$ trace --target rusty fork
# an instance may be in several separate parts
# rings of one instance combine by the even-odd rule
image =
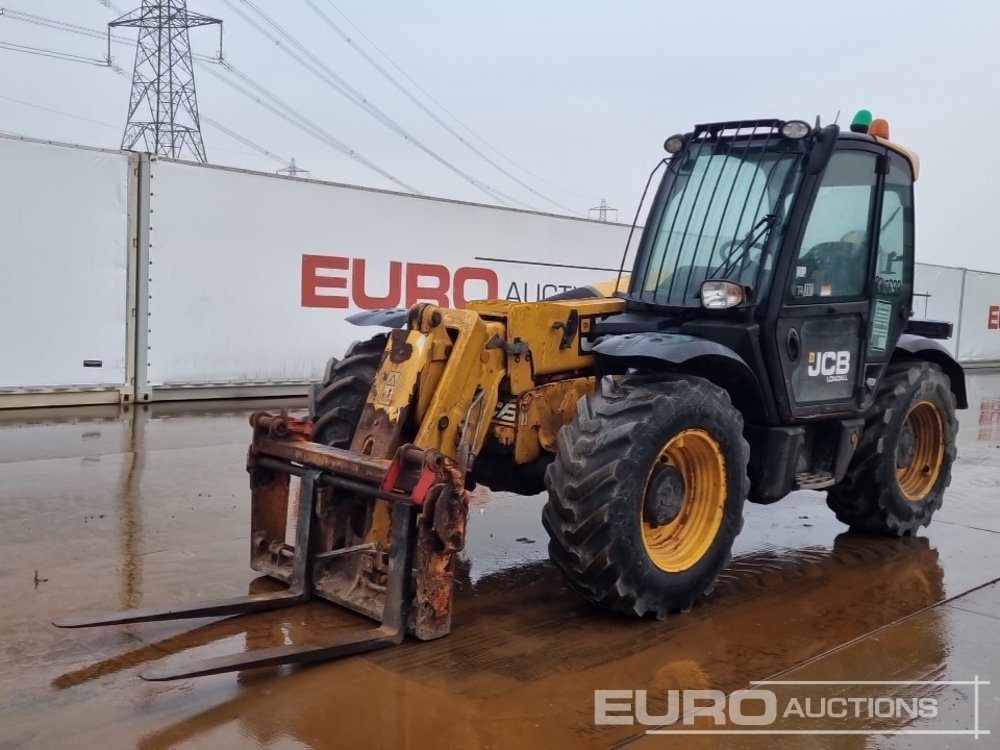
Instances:
[[[398,499],[392,506],[390,525],[390,542],[385,603],[380,626],[357,634],[347,634],[313,646],[283,646],[201,660],[180,668],[154,668],[139,674],[143,679],[153,681],[180,679],[269,666],[317,662],[379,649],[401,643],[405,636],[415,530],[416,504]],[[54,625],[65,628],[75,628],[191,618],[241,615],[292,606],[310,599],[313,592],[313,565],[316,535],[313,530],[319,493],[328,478],[323,471],[310,470],[303,472],[289,589],[279,592],[205,601],[183,606],[171,606],[74,615],[54,621]],[[368,544],[335,551],[343,555],[368,550]]]

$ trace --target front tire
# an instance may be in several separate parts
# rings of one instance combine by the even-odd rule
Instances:
[[[313,441],[340,449],[349,447],[380,363],[387,339],[384,333],[367,341],[356,343],[348,351],[343,359],[330,358],[326,366],[323,382],[314,386],[309,398],[310,418],[313,422]]]
[[[689,609],[697,598],[708,591],[729,559],[733,542],[741,529],[743,504],[750,488],[747,473],[749,447],[742,435],[743,420],[724,390],[699,377],[655,382],[626,379],[616,384],[605,380],[603,391],[580,399],[577,416],[560,432],[556,457],[545,475],[550,498],[543,511],[543,523],[550,536],[549,553],[571,588],[599,606],[627,615],[664,617],[671,611]]]
[[[859,531],[899,536],[911,534],[930,523],[934,513],[942,504],[945,490],[950,483],[952,465],[956,456],[955,440],[958,428],[950,382],[937,365],[925,363],[898,363],[889,366],[882,379],[879,391],[846,476],[828,492],[827,503],[840,521]]]

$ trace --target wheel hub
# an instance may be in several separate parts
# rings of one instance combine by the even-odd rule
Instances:
[[[898,440],[896,455],[896,464],[898,469],[904,469],[908,467],[912,464],[915,455],[916,447],[916,440],[913,428],[908,424],[904,424]]]
[[[923,400],[913,405],[907,414],[897,440],[896,461],[897,482],[904,497],[912,502],[923,502],[938,482],[945,456],[945,434],[944,421],[941,410],[933,401]]]
[[[654,526],[665,526],[677,518],[684,504],[686,487],[683,475],[676,467],[665,463],[657,466],[650,480],[644,507],[644,515],[646,522]]]

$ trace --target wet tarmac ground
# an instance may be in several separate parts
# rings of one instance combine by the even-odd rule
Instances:
[[[772,506],[747,505],[746,524],[730,567],[711,596],[688,613],[661,622],[628,620],[598,611],[569,592],[547,560],[541,499],[475,492],[451,635],[309,668],[252,671],[167,683],[144,683],[136,674],[156,660],[180,660],[318,639],[338,629],[365,627],[365,621],[321,602],[240,619],[168,622],[89,630],[58,630],[48,623],[69,612],[186,602],[268,589],[248,568],[247,414],[261,404],[162,404],[127,412],[102,407],[0,414],[0,748],[504,748],[606,747],[667,748],[1000,748],[1000,374],[972,373],[969,410],[960,413],[959,457],[944,508],[918,537],[895,540],[849,535],[825,505],[823,493],[800,492]],[[786,712],[763,735],[728,716],[723,727],[703,716],[689,724],[654,719],[671,711],[671,690],[734,690],[770,689],[780,709],[851,706],[848,717],[830,709],[823,720]],[[595,690],[645,691],[647,723],[595,725]],[[659,734],[707,729],[731,734]],[[749,702],[746,713],[760,713],[762,704]],[[790,734],[819,729],[839,734]]]

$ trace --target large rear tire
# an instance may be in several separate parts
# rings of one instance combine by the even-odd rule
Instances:
[[[343,359],[331,358],[325,369],[324,381],[314,386],[309,399],[309,410],[313,425],[313,440],[324,445],[341,448],[349,448],[356,427],[380,363],[387,339],[384,333],[366,341],[357,343],[351,346]]]
[[[545,474],[549,497],[543,512],[543,523],[550,536],[549,553],[571,588],[599,606],[627,615],[664,617],[671,611],[686,610],[711,587],[730,557],[732,545],[742,526],[742,511],[749,487],[747,472],[750,448],[742,435],[743,420],[724,390],[698,377],[666,381],[626,379],[616,384],[604,380],[601,392],[580,399],[577,416],[560,432],[556,457]]]
[[[828,491],[827,503],[839,520],[858,531],[900,536],[914,533],[921,526],[927,526],[942,503],[945,490],[950,483],[952,465],[956,456],[955,440],[958,428],[950,382],[937,365],[926,363],[896,363],[887,369],[850,466],[844,479]]]

